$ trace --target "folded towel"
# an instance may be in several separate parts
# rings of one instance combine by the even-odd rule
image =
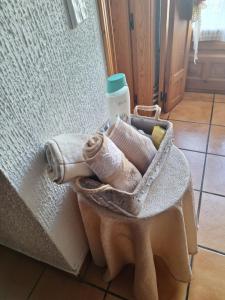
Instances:
[[[45,146],[45,151],[48,165],[47,170],[49,176],[51,180],[55,182],[60,183],[66,182],[78,176],[89,176],[93,175],[93,173],[88,166],[84,160],[82,152],[84,144],[88,140],[89,136],[80,134],[61,134],[48,141]]]
[[[117,146],[125,155],[129,161],[133,163],[139,171],[143,174],[145,173],[147,169],[155,155],[157,151],[151,139],[148,137],[138,132],[135,128],[118,118],[115,124],[108,130],[107,135]]]
[[[142,177],[140,173],[132,163],[128,161],[128,160],[115,144],[105,135],[99,133],[91,137],[85,145],[83,151],[83,155],[88,165],[103,183],[109,184],[113,187],[121,190],[129,192],[133,192],[135,188],[138,184]]]
[[[152,140],[156,148],[159,149],[161,143],[166,133],[166,130],[160,126],[157,125],[153,127],[152,136]]]

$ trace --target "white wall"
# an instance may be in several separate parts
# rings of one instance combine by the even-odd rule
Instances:
[[[17,201],[23,201],[28,210],[24,212],[24,218],[28,218],[28,213],[33,216],[59,252],[63,254],[68,263],[75,270],[79,269],[87,249],[80,218],[74,197],[68,191],[68,187],[61,187],[50,182],[45,173],[43,146],[48,139],[63,132],[93,132],[104,120],[106,116],[106,111],[104,94],[105,90],[105,64],[96,3],[94,0],[86,0],[88,12],[88,19],[71,31],[64,0],[1,0],[0,9],[0,80],[0,168],[18,197]],[[14,247],[23,252],[30,252],[29,245],[25,245],[16,247],[15,240],[16,236],[8,240],[1,238],[6,231],[5,227],[0,225],[0,242]],[[9,200],[0,202],[0,218],[4,218],[3,212],[10,208],[4,209],[3,205],[9,204],[10,198],[8,193]],[[32,227],[31,235],[36,239],[36,230]],[[5,196],[1,187],[1,198]],[[1,180],[2,187],[5,182]],[[23,211],[17,211],[21,215]]]

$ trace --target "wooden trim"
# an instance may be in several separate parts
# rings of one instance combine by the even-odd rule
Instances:
[[[167,57],[168,41],[169,20],[169,16],[170,0],[165,0],[167,1],[162,1],[161,12],[161,21],[160,40],[160,61],[159,80],[159,96],[158,103],[162,108],[163,104],[160,97],[162,92],[163,94],[165,91],[165,74]]]
[[[156,51],[156,36],[155,38],[156,32],[156,1],[159,1],[157,0],[151,0],[150,5],[150,52],[151,50],[150,57],[150,80],[151,84],[150,105],[153,105],[154,90],[155,76],[155,69]]]
[[[208,51],[223,51],[224,54],[225,48],[225,42],[219,41],[200,41],[198,46],[198,50],[203,52],[205,49],[208,53]],[[193,52],[193,43],[192,41],[191,46],[190,52]]]
[[[108,75],[113,75],[111,74],[117,73],[117,68],[116,57],[115,46],[113,36],[112,20],[111,15],[110,6],[107,0],[98,0],[98,4],[100,21],[102,31],[103,41],[105,53],[107,67]]]
[[[169,4],[168,13],[168,30],[167,35],[168,33],[167,40],[166,58],[165,69],[165,92],[167,92],[169,97],[170,80],[171,80],[172,67],[171,63],[173,51],[173,43],[174,35],[173,35],[175,23],[174,25],[175,16],[176,2],[178,0],[168,0]],[[168,102],[167,105],[168,107]]]
[[[185,71],[184,87],[184,92],[185,90],[186,82],[188,74],[188,69],[189,55],[191,46],[192,30],[192,25],[191,21],[189,21],[188,30],[187,28],[188,32],[187,37],[187,42],[188,46],[186,46],[185,57],[185,67],[186,73]],[[183,95],[184,97],[184,94]]]

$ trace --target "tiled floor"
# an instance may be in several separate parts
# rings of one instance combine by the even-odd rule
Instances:
[[[183,101],[175,107],[175,109],[164,117],[169,119],[174,123],[175,137],[175,143],[184,153],[190,163],[195,191],[196,206],[199,216],[199,231],[198,235],[199,253],[194,257],[192,265],[193,269],[193,279],[188,289],[186,284],[174,281],[163,262],[159,258],[155,257],[160,300],[225,300],[225,294],[225,96],[210,94],[187,93]],[[0,299],[9,300],[23,300],[27,299],[36,300],[102,300],[133,299],[132,291],[133,271],[131,265],[124,269],[114,281],[108,284],[102,280],[103,270],[91,263],[79,279],[13,251],[0,246]]]
[[[199,222],[199,230],[198,235],[199,253],[193,259],[192,267],[193,269],[193,279],[187,291],[186,299],[193,300],[221,300],[225,299],[225,95],[220,95],[196,93],[186,93],[184,98],[167,117],[170,120],[174,123],[175,139],[175,144],[182,149],[190,164],[191,168],[196,201],[196,210],[198,206]]]

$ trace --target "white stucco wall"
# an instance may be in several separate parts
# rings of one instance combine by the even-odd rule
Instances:
[[[87,249],[81,222],[74,199],[68,191],[68,187],[61,187],[51,183],[45,174],[45,165],[43,147],[46,141],[53,136],[66,132],[93,132],[106,118],[105,94],[105,64],[97,10],[96,0],[86,0],[88,12],[88,18],[75,29],[71,30],[68,16],[64,0],[1,0],[0,7],[0,118],[0,168],[12,187],[19,196],[17,201],[22,201],[49,237],[71,266],[77,270],[81,264]],[[26,245],[18,249],[27,253]],[[35,240],[35,228],[32,229],[31,234]],[[0,226],[0,244],[1,242],[1,232],[5,229]],[[4,205],[8,202],[1,201],[0,206]],[[1,198],[5,196],[1,188]],[[24,218],[28,212],[24,210]]]

